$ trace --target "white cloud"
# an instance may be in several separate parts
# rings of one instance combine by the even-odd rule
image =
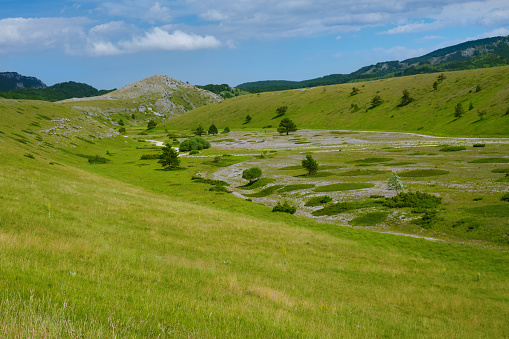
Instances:
[[[134,25],[128,25],[122,21],[114,21],[94,26],[87,29],[91,22],[85,18],[50,18],[38,19],[13,18],[0,20],[0,53],[55,49],[60,49],[71,55],[83,55],[102,56],[132,53],[149,50],[162,50],[166,51],[181,50],[193,50],[209,48],[216,48],[222,45],[218,39],[210,35],[203,36],[178,30],[171,33],[161,27],[154,27],[144,31]]]
[[[215,48],[220,46],[221,44],[214,36],[201,36],[193,34],[189,34],[181,31],[176,31],[171,34],[160,28],[156,27],[149,31],[142,36],[137,36],[128,41],[122,41],[117,44],[123,52],[130,53],[145,50],[194,50],[208,48]]]
[[[480,35],[474,37],[470,37],[466,39],[466,41],[473,40],[488,38],[500,36],[508,36],[509,34],[509,30],[505,28],[499,28],[492,31],[484,33]]]
[[[167,7],[161,6],[159,2],[156,2],[148,11],[145,15],[145,19],[149,22],[153,23],[158,21],[161,22],[170,22],[172,17],[171,18],[170,9]]]
[[[216,10],[209,10],[204,13],[199,15],[200,17],[201,18],[207,21],[222,21],[228,18],[228,16]]]
[[[405,47],[401,46],[396,46],[389,49],[377,48],[373,49],[373,52],[378,55],[383,55],[390,60],[403,60],[423,55],[427,53],[428,51],[424,49],[409,49]]]
[[[75,39],[84,37],[83,27],[91,21],[81,17],[75,18],[12,18],[0,20],[0,51],[3,52],[32,50],[39,50],[57,48],[63,45],[71,43]]]

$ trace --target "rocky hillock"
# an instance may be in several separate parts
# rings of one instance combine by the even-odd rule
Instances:
[[[78,98],[65,100],[60,102],[81,111],[109,113],[114,114],[142,114],[149,118],[159,118],[163,120],[178,116],[189,111],[208,104],[221,101],[221,97],[211,92],[196,87],[169,77],[164,75],[157,75],[135,82],[115,91],[100,96],[85,98]]]

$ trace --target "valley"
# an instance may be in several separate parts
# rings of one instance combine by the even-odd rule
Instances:
[[[150,91],[150,84],[160,77],[128,87],[127,96],[52,103],[0,99],[0,272],[0,332],[6,337],[229,337],[234,338],[287,337],[303,338],[416,337],[508,337],[509,203],[502,198],[508,193],[509,147],[507,128],[507,67],[447,73],[440,92],[429,88],[438,75],[423,75],[358,84],[360,94],[350,95],[352,84],[283,92],[247,95],[213,103],[215,95],[198,98],[203,107],[174,113],[160,110],[156,104],[168,89]],[[177,147],[201,126],[206,130],[213,122],[220,132],[229,127],[230,132],[202,136],[212,147],[178,155],[179,166],[167,171],[158,163],[162,143]],[[289,105],[285,116],[297,122],[297,131],[282,135],[275,130],[282,118],[275,117],[276,107]],[[471,103],[476,107],[458,119],[453,116],[457,102]],[[309,155],[318,162],[317,174],[308,174],[300,162]],[[241,173],[251,167],[261,168],[262,177],[250,184]],[[397,172],[404,190],[388,190],[388,179]],[[272,211],[277,203],[297,208],[294,214]],[[416,100],[398,108],[405,87]],[[377,93],[385,99],[382,105],[369,109],[369,101]],[[145,96],[129,96],[141,86]],[[360,110],[349,111],[355,99]],[[486,116],[478,116],[476,110],[487,110]],[[184,91],[179,98],[193,98]]]

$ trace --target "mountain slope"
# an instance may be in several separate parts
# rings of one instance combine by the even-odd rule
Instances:
[[[5,92],[17,89],[28,88],[41,89],[47,86],[40,80],[34,77],[24,76],[16,72],[0,72],[0,92]]]
[[[375,65],[366,66],[349,74],[333,74],[314,79],[299,81],[260,81],[241,84],[236,87],[253,93],[259,91],[263,92],[312,87],[375,79],[430,73],[491,67],[509,65],[509,36],[505,37],[497,37],[470,41],[434,51],[423,56],[399,61],[380,62]]]
[[[289,117],[296,123],[298,128],[322,128],[397,131],[415,132],[434,135],[469,136],[509,136],[509,114],[506,113],[509,108],[509,66],[444,73],[446,79],[438,84],[437,90],[433,90],[433,83],[437,81],[437,74],[428,74],[386,79],[354,84],[360,93],[352,96],[352,84],[346,84],[300,90],[293,90],[242,96],[197,109],[167,122],[164,127],[169,128],[195,128],[200,123],[206,126],[212,123],[221,129],[227,126],[231,128],[276,128],[283,117]],[[403,90],[408,90],[414,101],[400,107]],[[460,103],[466,112],[461,118],[454,117],[455,107]],[[276,107],[288,106],[288,112],[282,117],[276,117]],[[378,95],[384,102],[380,105],[371,109],[373,98]],[[245,118],[249,114],[253,120],[245,125]],[[481,120],[478,112],[485,113]],[[473,107],[469,110],[471,102]]]

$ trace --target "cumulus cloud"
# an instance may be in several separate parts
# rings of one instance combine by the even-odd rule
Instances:
[[[83,27],[91,21],[81,17],[76,18],[10,18],[0,20],[0,51],[4,52],[11,51],[40,50],[54,48],[70,43],[74,38],[83,38]]]
[[[215,48],[220,46],[221,44],[214,36],[201,36],[193,34],[189,34],[181,31],[176,31],[171,34],[160,28],[156,27],[149,31],[142,36],[137,36],[128,41],[120,41],[118,44],[122,51],[129,53],[144,50],[192,50],[208,48]]]
[[[60,49],[69,54],[76,55],[88,54],[94,56],[102,56],[134,53],[149,50],[161,50],[165,51],[182,50],[193,50],[209,48],[218,48],[222,43],[212,35],[199,35],[176,30],[171,33],[161,27],[154,27],[147,30],[143,30],[133,25],[129,25],[122,21],[114,21],[93,26],[87,29],[92,22],[85,18],[48,18],[38,19],[12,18],[0,20],[0,53],[19,52],[34,50]],[[130,39],[125,37],[131,35]]]

